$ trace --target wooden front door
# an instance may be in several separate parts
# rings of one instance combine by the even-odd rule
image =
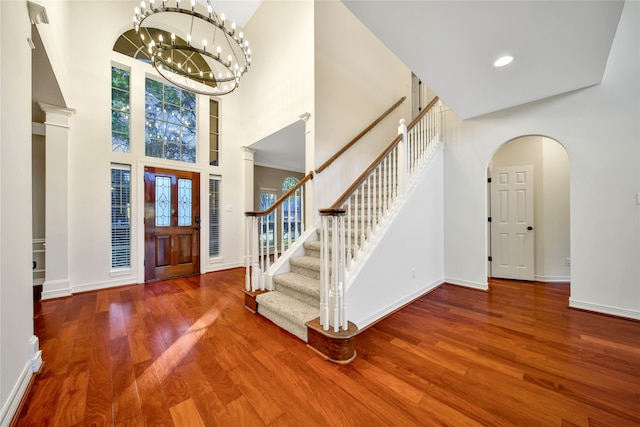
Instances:
[[[200,273],[200,204],[199,200],[200,188],[199,173],[147,167],[145,167],[145,281],[151,281]]]

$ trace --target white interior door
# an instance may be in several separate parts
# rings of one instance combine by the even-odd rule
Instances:
[[[491,269],[491,277],[524,280],[534,280],[534,226],[533,222],[534,214],[534,198],[533,165],[492,168],[491,173]]]

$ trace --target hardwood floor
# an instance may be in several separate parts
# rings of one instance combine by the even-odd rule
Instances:
[[[569,285],[492,281],[489,293],[445,285],[368,329],[356,338],[357,359],[349,365],[337,365],[324,361],[299,340],[243,308],[243,270],[239,269],[193,277],[81,294],[69,298],[43,302],[34,322],[45,362],[43,374],[37,376],[15,425],[21,426],[143,426],[433,426],[640,426],[640,323],[568,309]]]

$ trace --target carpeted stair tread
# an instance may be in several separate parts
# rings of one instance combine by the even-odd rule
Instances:
[[[258,313],[272,321],[273,323],[290,332],[305,342],[307,341],[307,332],[306,323],[311,320],[316,319],[319,315],[319,307],[313,307],[295,298],[289,296],[277,291],[271,291],[257,296],[256,301],[258,304]]]
[[[294,257],[289,260],[290,264],[293,265],[302,267],[314,270],[320,271],[320,262],[319,258],[314,257],[310,256],[303,256],[299,257]]]
[[[320,258],[321,242],[319,241],[311,241],[309,242],[304,242],[303,246],[305,250],[305,255]]]
[[[319,307],[320,297],[320,281],[300,274],[290,272],[274,276],[274,281],[277,291],[285,294],[291,297],[298,299],[307,304]]]

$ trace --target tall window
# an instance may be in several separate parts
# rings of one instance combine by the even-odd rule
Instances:
[[[214,100],[210,100],[210,129],[209,150],[210,148],[209,161],[210,165],[215,166],[219,166],[219,106],[218,102]]]
[[[130,72],[116,67],[112,67],[112,103],[111,110],[112,136],[111,151],[116,152],[126,153],[130,152],[130,140],[129,138],[130,124],[129,116],[130,112],[129,98],[130,99],[129,85],[130,81]]]
[[[272,247],[274,244],[275,211],[270,213],[267,217],[261,217],[260,222],[262,240],[262,244],[266,242]],[[261,189],[259,196],[260,211],[263,211],[269,208],[277,200],[276,193],[274,190]]]
[[[216,257],[220,256],[220,205],[219,207],[220,199],[220,176],[209,176],[209,257]]]
[[[153,157],[195,163],[196,159],[196,95],[192,93],[146,77],[145,94],[145,155]]]
[[[111,166],[111,269],[131,268],[131,172],[129,166],[113,164]]]
[[[302,215],[301,204],[302,203],[301,196],[294,193],[295,194],[287,198],[283,203],[283,241],[289,244],[294,242],[297,237],[301,232]],[[283,181],[282,188],[282,193],[285,193],[296,185],[300,181],[294,177],[288,177]]]

